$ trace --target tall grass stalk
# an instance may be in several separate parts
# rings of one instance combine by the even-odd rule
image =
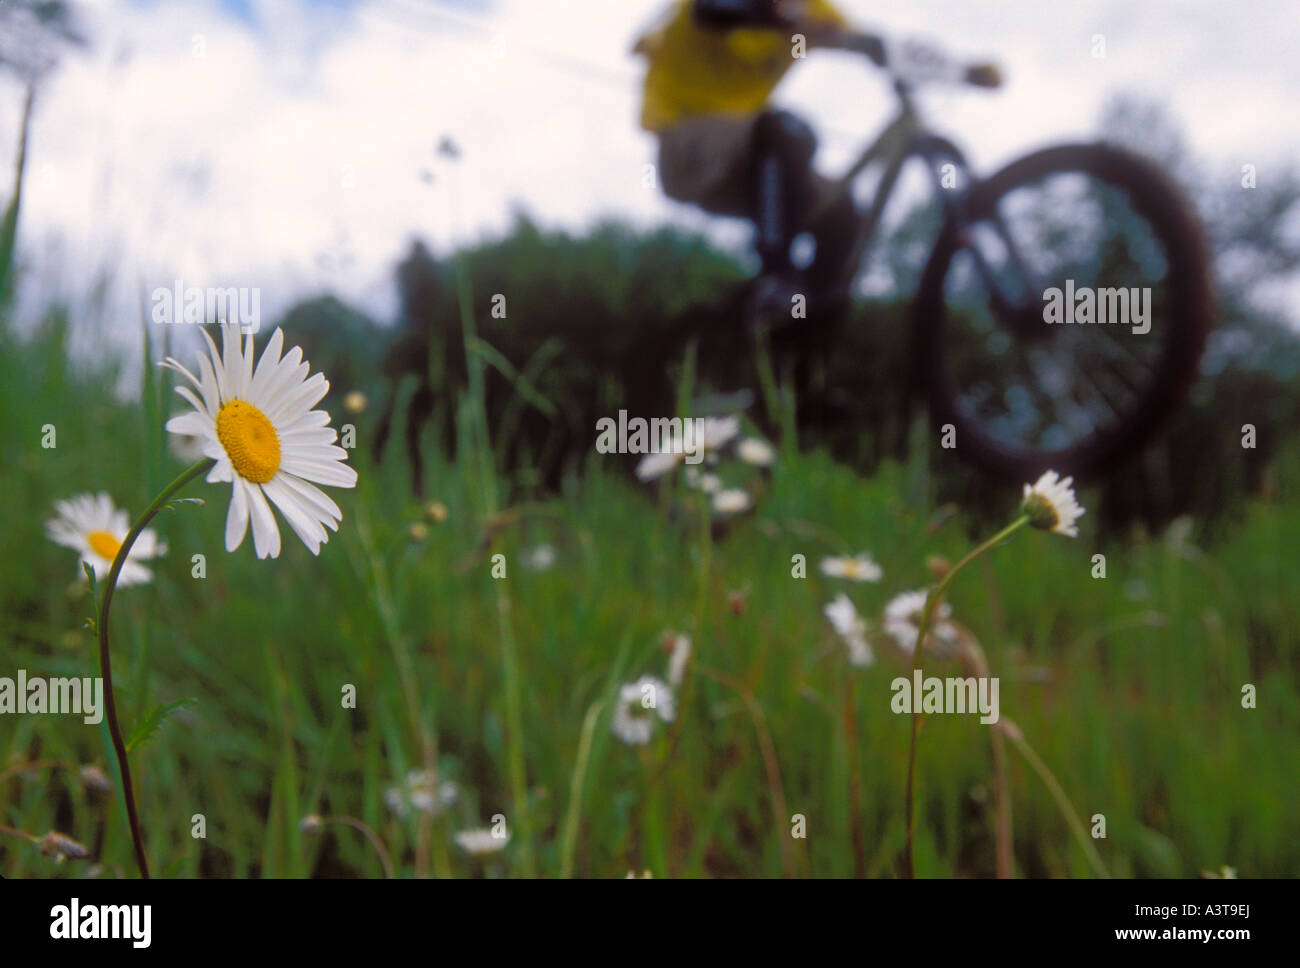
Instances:
[[[948,588],[959,573],[974,560],[1003,542],[1030,522],[1029,515],[1022,515],[992,537],[969,552],[947,572],[927,597],[918,629],[918,634],[913,657],[913,679],[921,667],[923,650],[934,612]],[[908,877],[915,877],[913,848],[914,840],[914,796],[916,751],[921,720],[923,716],[921,709],[913,708],[907,770],[905,805],[906,831],[905,872]]]

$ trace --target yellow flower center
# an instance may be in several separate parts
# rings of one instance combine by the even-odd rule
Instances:
[[[87,534],[87,540],[90,547],[97,555],[109,561],[113,561],[116,557],[122,543],[106,531],[94,531]]]
[[[843,565],[845,577],[856,579],[862,576],[862,569],[860,563],[855,559],[847,559]]]
[[[281,463],[281,448],[277,433],[270,420],[256,407],[244,401],[232,400],[223,405],[217,416],[216,423],[217,435],[229,457],[234,470],[244,479],[258,483],[268,483],[275,475]]]

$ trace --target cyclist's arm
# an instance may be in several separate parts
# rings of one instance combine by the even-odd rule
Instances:
[[[840,25],[830,24],[807,15],[805,3],[799,0],[693,0],[692,13],[699,24],[721,30],[743,27],[769,27],[803,34],[809,47],[849,50],[865,53],[878,63],[884,63],[884,49],[882,41],[873,35],[859,33]]]

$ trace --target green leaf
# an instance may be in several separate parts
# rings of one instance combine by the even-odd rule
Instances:
[[[128,753],[138,746],[143,744],[149,740],[161,725],[164,720],[174,713],[193,704],[198,700],[194,697],[189,697],[167,704],[156,706],[130,731],[126,744],[126,749]]]
[[[82,566],[88,580],[90,596],[93,608],[97,610],[98,606],[97,601],[97,584],[94,570],[89,564],[83,561]]]
[[[164,503],[159,510],[174,510],[178,505],[187,504],[193,504],[200,507],[205,505],[204,499],[199,497],[185,497],[172,499]]]

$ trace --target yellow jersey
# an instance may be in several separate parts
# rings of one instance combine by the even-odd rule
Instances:
[[[766,27],[715,29],[696,23],[689,0],[679,0],[667,24],[642,36],[634,50],[647,56],[649,64],[644,86],[641,127],[655,132],[687,118],[710,114],[751,115],[760,112],[771,93],[794,62],[791,39],[782,30]],[[828,0],[807,0],[800,23],[821,28],[845,28],[848,22]]]

